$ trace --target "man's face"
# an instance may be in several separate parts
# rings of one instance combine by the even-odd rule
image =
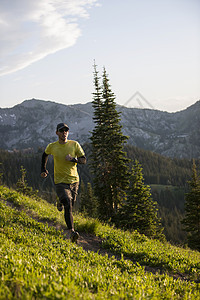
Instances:
[[[69,132],[68,128],[65,128],[65,127],[57,131],[56,130],[56,134],[58,135],[60,141],[65,142],[67,139]]]

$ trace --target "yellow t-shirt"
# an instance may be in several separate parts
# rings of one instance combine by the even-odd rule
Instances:
[[[65,183],[70,184],[75,182],[79,182],[79,177],[77,169],[77,163],[71,162],[65,160],[66,155],[70,154],[71,156],[76,158],[85,155],[83,150],[79,143],[75,141],[71,140],[68,140],[66,144],[61,144],[57,141],[53,143],[51,143],[46,147],[45,152],[48,155],[53,155],[54,161],[54,180],[55,184],[61,183]]]

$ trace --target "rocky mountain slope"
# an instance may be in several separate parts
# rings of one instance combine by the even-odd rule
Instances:
[[[59,104],[54,102],[33,99],[31,100],[26,100],[20,104],[13,107],[0,109],[0,133],[1,137],[0,144],[0,149],[19,149],[32,148],[36,150],[40,147],[44,147],[50,142],[57,140],[55,132],[56,125],[60,122],[66,122],[70,128],[70,133],[69,138],[77,140],[82,144],[87,142],[93,128],[94,124],[92,119],[93,115],[93,109],[91,103],[84,104],[68,105]],[[188,158],[200,158],[200,100],[193,105],[182,111],[174,113],[170,113],[151,109],[145,109],[129,108],[119,105],[117,110],[121,112],[121,123],[123,126],[123,133],[129,137],[128,143],[138,147],[156,152],[169,157]]]

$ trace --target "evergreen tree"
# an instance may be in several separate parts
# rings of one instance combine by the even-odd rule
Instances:
[[[90,139],[92,143],[92,154],[90,155],[91,161],[90,166],[92,173],[96,175],[93,177],[98,177],[97,173],[101,167],[101,166],[103,159],[103,155],[102,150],[104,147],[104,141],[105,135],[104,137],[103,122],[102,120],[103,116],[103,105],[101,87],[99,81],[98,72],[96,68],[96,65],[94,63],[94,81],[95,91],[93,94],[93,98],[92,105],[94,109],[93,116],[93,120],[95,124],[95,126],[92,132],[92,137],[91,135]]]
[[[87,197],[86,192],[85,185],[83,181],[81,181],[80,190],[80,204],[79,211],[85,214],[87,214],[86,210],[87,208]]]
[[[105,136],[103,124],[103,107],[102,92],[102,88],[99,81],[100,79],[98,75],[97,67],[95,63],[94,64],[94,84],[95,90],[93,94],[93,98],[92,105],[94,110],[93,115],[93,120],[95,124],[95,126],[92,132],[92,136],[90,138],[92,146],[90,157],[91,161],[90,162],[90,168],[93,175],[94,186],[95,194],[98,195],[98,199],[102,199],[104,196],[103,187],[104,183],[104,179],[102,175],[102,167],[104,160],[104,152],[102,151],[104,148],[104,144]],[[99,210],[101,213],[101,207],[99,203]]]
[[[94,195],[93,189],[92,188],[91,183],[88,182],[87,184],[87,188],[86,189],[83,183],[81,185],[81,200],[80,211],[89,216],[90,217],[94,217],[94,218],[98,216],[98,204],[97,199]]]
[[[26,170],[22,165],[20,170],[21,174],[21,178],[19,178],[16,184],[16,190],[21,193],[25,195],[35,197],[33,198],[38,198],[38,190],[33,190],[33,188],[28,186],[27,181],[25,178],[26,176]]]
[[[97,217],[98,215],[98,204],[97,199],[94,194],[91,183],[88,182],[87,185],[87,189],[86,193],[87,197],[87,210],[88,216],[93,217]]]
[[[195,161],[193,159],[192,177],[190,181],[188,182],[189,184],[189,192],[184,195],[186,195],[185,200],[185,213],[186,211],[185,217],[182,222],[184,226],[184,230],[189,233],[188,234],[188,243],[189,247],[190,247],[199,251],[200,251],[200,179],[197,173]]]
[[[92,146],[92,154],[91,156],[92,160],[91,167],[94,177],[94,182],[95,194],[97,195],[99,203],[99,214],[100,218],[107,220],[115,216],[117,209],[126,197],[125,191],[128,184],[128,170],[126,153],[123,150],[125,142],[128,138],[122,134],[122,127],[120,124],[120,113],[116,111],[115,97],[111,89],[108,78],[104,67],[103,76],[103,85],[100,87],[98,74],[95,67],[94,78],[95,86],[94,101],[93,99],[94,114],[93,118],[95,125],[91,138]]]
[[[156,202],[152,200],[151,194],[150,187],[144,184],[144,180],[142,172],[142,167],[136,159],[132,167],[132,172],[130,178],[130,184],[129,188],[127,192],[127,199],[124,203],[120,211],[119,217],[121,226],[122,226],[128,229],[133,229],[151,238],[156,238],[163,239],[164,237],[162,233],[163,229],[162,230],[160,220],[158,217],[157,211],[158,211]]]
[[[95,128],[97,131],[102,124],[103,122],[103,109],[102,92],[102,88],[99,81],[100,79],[100,77],[98,75],[97,67],[95,63],[94,64],[94,84],[95,90],[93,93],[93,99],[92,104],[94,109],[93,118],[93,119],[96,124]],[[98,132],[98,135],[94,136],[97,138],[99,137],[99,133],[101,132]],[[96,132],[95,129],[94,132]]]

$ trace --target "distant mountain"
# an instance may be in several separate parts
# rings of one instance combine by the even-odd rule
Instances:
[[[68,138],[78,140],[81,144],[86,143],[94,126],[93,119],[93,109],[91,103],[84,104],[68,105],[59,104],[54,102],[33,99],[27,100],[11,108],[0,108],[0,132],[1,136],[0,145],[0,149],[17,149],[32,148],[36,150],[40,147],[44,147],[50,142],[57,140],[55,132],[56,125],[60,122],[66,122],[70,128],[70,134]],[[193,105],[184,110],[175,113],[171,113],[150,109],[145,109],[129,108],[122,106],[116,107],[121,113],[121,123],[123,126],[123,133],[129,137],[128,143],[137,147],[156,152],[168,157],[189,158],[200,158],[200,100]]]

